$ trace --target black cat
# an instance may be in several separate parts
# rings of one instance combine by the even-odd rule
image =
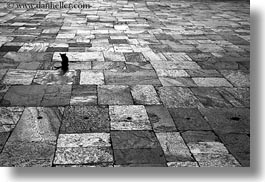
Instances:
[[[55,69],[60,69],[60,67],[64,74],[65,73],[67,72],[69,68],[68,69],[69,65],[69,61],[68,58],[65,53],[63,54],[60,53],[61,59],[62,59],[61,66],[56,67],[55,65]]]

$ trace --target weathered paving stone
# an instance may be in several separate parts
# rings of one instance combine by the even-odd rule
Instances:
[[[192,78],[195,83],[200,87],[233,87],[226,79],[222,78]]]
[[[114,163],[100,163],[96,164],[90,163],[92,164],[59,164],[54,166],[57,167],[114,167],[113,164]]]
[[[128,86],[116,85],[103,85],[98,87],[98,103],[101,105],[129,105],[133,104],[133,102],[132,97],[130,93],[130,89]]]
[[[72,88],[72,92],[70,101],[70,105],[96,105],[97,103],[97,97],[98,99],[97,92],[97,86],[95,85],[73,85]]]
[[[188,161],[184,162],[168,162],[167,165],[169,167],[199,167],[197,163],[198,162],[193,162]]]
[[[191,78],[182,78],[184,77],[177,78],[163,77],[159,77],[159,79],[161,82],[163,86],[173,86],[188,87],[195,87],[197,86]]]
[[[192,130],[211,130],[211,129],[207,122],[202,116],[198,110],[199,109],[193,108],[176,108],[172,109],[169,109],[169,111],[176,125],[177,129],[181,131]]]
[[[49,43],[42,43],[39,42],[35,43],[26,43],[17,51],[20,52],[45,52],[49,45]]]
[[[136,163],[135,164],[131,163],[133,164],[126,164],[114,165],[114,167],[166,167],[168,166],[164,163],[154,164],[149,163],[151,164],[142,164],[138,163],[140,164]]]
[[[222,70],[221,72],[224,76],[227,79],[236,87],[250,87],[250,77],[249,73],[241,70],[234,71],[230,70]]]
[[[48,85],[46,88],[45,93],[41,102],[41,106],[65,106],[70,104],[70,100],[71,96],[72,85]]]
[[[201,104],[191,91],[191,90],[187,88],[177,87],[160,87],[158,91],[160,97],[164,105],[168,108],[178,108],[183,107],[188,108],[192,108],[201,106]]]
[[[115,61],[124,62],[126,61],[124,55],[121,53],[111,52],[107,51],[109,52],[103,52],[105,60],[106,61]]]
[[[179,162],[194,161],[188,148],[185,144],[182,138],[178,132],[169,132],[165,133],[156,133],[156,135],[160,143],[165,155],[167,162]]]
[[[197,50],[198,49],[203,52],[224,52],[225,50],[221,47],[217,45],[213,44],[199,44],[201,45],[197,46]]]
[[[3,132],[8,132],[12,131],[15,126],[19,120],[21,116],[24,109],[23,107],[0,107],[0,133]]]
[[[0,165],[3,167],[50,167],[52,166],[52,162],[55,150],[55,146],[51,144],[43,142],[24,142],[20,141],[20,142],[11,142],[6,144],[5,147],[0,155]]]
[[[221,140],[223,141],[227,148],[232,154],[241,164],[241,165],[245,167],[249,167],[250,165],[250,138],[248,135],[244,134],[224,134],[220,135]]]
[[[152,65],[155,69],[161,69],[172,70],[181,69],[179,70],[188,69],[200,69],[200,67],[196,62],[190,61],[161,61],[162,60],[158,61],[151,61],[153,60],[150,61]]]
[[[0,83],[0,104],[1,102],[1,101],[6,93],[10,87],[11,86],[5,85],[1,85]]]
[[[0,153],[1,153],[4,146],[10,134],[10,132],[0,132]]]
[[[60,130],[60,133],[69,133],[67,134],[76,133],[82,133],[101,132],[108,132],[110,129],[110,123],[108,113],[108,108],[104,107],[92,106],[71,106],[66,108],[64,112],[64,116]]]
[[[31,84],[36,73],[36,71],[24,70],[20,70],[10,69],[6,74],[6,75],[3,81],[4,84],[13,85],[29,85]]]
[[[141,54],[143,53],[137,52],[134,52],[130,53],[124,53],[125,58],[127,62],[144,62],[146,61],[143,55]]]
[[[91,164],[102,162],[113,162],[113,157],[111,148],[105,147],[58,147],[56,151],[55,158],[53,163],[56,164],[86,164],[93,163]]]
[[[248,88],[219,88],[217,89],[220,94],[235,107],[250,107],[250,89]]]
[[[137,86],[133,86],[131,92],[134,100],[136,104],[147,105],[160,105],[161,103],[161,102],[156,92],[156,91],[152,85],[135,85]]]
[[[126,72],[122,72],[106,71],[104,72],[105,76],[106,84],[109,85],[115,84],[116,85],[161,85],[161,84],[156,74],[153,70],[146,70],[142,71]]]
[[[223,146],[225,145],[219,142],[199,142],[197,143],[188,143],[187,145],[189,146],[190,150],[193,154],[212,153],[216,153],[220,154],[225,153],[229,153],[225,146]]]
[[[160,69],[156,69],[157,75],[160,77],[169,77],[173,78],[184,77],[189,77],[189,73],[188,75],[187,71],[183,70],[172,70]]]
[[[103,85],[104,83],[104,78],[103,71],[93,70],[81,70],[80,79],[80,85]]]
[[[186,131],[182,133],[183,138],[187,144],[191,143],[208,142],[220,142],[219,138],[212,132],[214,131]]]
[[[126,64],[126,70],[129,72],[141,71],[146,70],[153,70],[153,69],[152,65],[148,62],[128,62],[124,63]]]
[[[53,84],[60,85],[74,84],[77,76],[77,72],[73,70],[68,71],[64,74],[59,70],[39,70],[36,75],[33,81],[34,84],[47,85]]]
[[[111,136],[112,144],[114,149],[135,149],[154,148],[158,148],[160,145],[155,135],[152,131],[111,131]]]
[[[117,62],[119,61],[111,62],[107,62],[93,61],[92,64],[92,69],[97,70],[106,70],[117,71],[121,71],[126,69],[125,63],[123,62]]]
[[[8,106],[40,106],[41,101],[43,97],[45,90],[45,86],[43,85],[31,85],[29,86],[11,86],[8,90],[3,99],[1,103],[1,105]]]
[[[204,115],[211,127],[219,134],[237,133],[240,134],[249,134],[250,126],[250,110],[246,108],[200,108],[202,115]]]
[[[84,148],[89,147],[109,147],[111,146],[110,141],[110,134],[108,133],[82,133],[80,134],[60,134],[58,138],[57,145],[57,147],[80,147]]]
[[[151,124],[149,120],[148,121],[148,116],[144,107],[145,106],[139,105],[129,105],[127,106],[110,106],[109,111],[111,122],[111,130],[151,130]]]
[[[84,62],[91,61],[104,61],[103,53],[101,52],[67,52],[66,55],[68,58],[70,62],[79,62],[86,61]],[[61,57],[59,52],[55,52],[53,56],[53,61],[61,62],[59,61],[61,61]]]
[[[206,69],[187,69],[186,72],[192,77],[222,77],[222,75],[217,71],[213,69],[214,70]]]
[[[177,130],[174,122],[169,112],[165,107],[161,106],[145,106],[149,119],[152,125],[154,131],[157,132],[166,132],[175,131]]]
[[[224,99],[220,93],[219,93],[217,89],[210,87],[211,88],[202,87],[198,87],[196,88],[191,88],[191,89],[194,94],[200,101],[203,105],[205,107],[232,107],[232,106],[228,101]]]
[[[110,44],[128,44],[128,41],[125,39],[110,39],[108,40]]]
[[[7,71],[7,69],[0,69],[0,84],[5,75]]]
[[[116,165],[129,164],[161,164],[166,163],[163,153],[164,152],[160,149],[162,148],[150,148],[146,149],[114,149],[114,153],[115,163]]]
[[[77,70],[81,69],[80,70],[84,69],[84,70],[88,69],[92,69],[92,63],[90,62],[69,62],[69,70]],[[50,69],[54,69],[56,67],[60,67],[62,63],[60,62],[52,62],[51,66],[50,64]]]

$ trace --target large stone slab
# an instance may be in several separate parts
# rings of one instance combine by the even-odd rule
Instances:
[[[70,106],[65,109],[64,114],[64,119],[62,120],[62,124],[60,129],[60,133],[69,133],[67,134],[76,133],[81,133],[102,132],[108,132],[110,129],[110,123],[108,113],[108,108],[104,107],[92,106]]]
[[[111,122],[111,130],[151,130],[151,124],[149,120],[148,121],[148,116],[144,107],[145,106],[139,105],[130,105],[128,106],[110,106],[109,110]]]

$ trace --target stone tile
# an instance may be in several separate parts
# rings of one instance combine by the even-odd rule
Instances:
[[[150,148],[146,149],[115,149],[114,152],[115,163],[116,165],[129,164],[162,164],[166,163],[163,153],[164,152],[160,149],[162,148]]]
[[[152,125],[154,131],[157,132],[166,132],[175,131],[177,130],[173,120],[169,112],[165,107],[161,106],[145,106],[149,119]]]
[[[55,150],[55,146],[48,143],[40,142],[11,142],[6,144],[4,149],[2,153],[0,155],[0,166],[5,167],[50,167],[52,166],[52,162]]]
[[[157,75],[160,77],[169,77],[173,78],[184,77],[189,77],[189,73],[188,75],[187,71],[183,70],[172,70],[160,69],[156,69]]]
[[[164,105],[168,108],[180,108],[178,107],[192,108],[201,106],[201,104],[199,101],[190,90],[191,89],[179,87],[160,87],[158,90],[159,95]]]
[[[205,153],[201,153],[203,154],[199,154],[195,155],[195,157],[198,162],[201,168],[202,167],[240,167],[240,165],[236,159],[230,154],[223,154]]]
[[[132,88],[131,92],[134,100],[136,104],[149,105],[160,105],[161,103],[161,102],[156,92],[156,91],[152,85],[135,85],[137,86],[132,86]]]
[[[245,72],[241,70],[234,71],[230,70],[222,70],[221,72],[224,76],[227,79],[236,87],[250,87],[250,76],[248,72]]]
[[[109,39],[108,42],[109,40],[109,44],[128,44],[128,43],[127,39]]]
[[[236,157],[236,159],[240,162],[242,166],[247,167],[251,166],[250,165],[250,138],[248,135],[244,134],[223,134],[221,135],[220,136],[221,140],[223,141],[227,148],[232,154],[232,155]]]
[[[189,146],[191,153],[193,153],[195,155],[197,154],[208,153],[227,154],[229,153],[225,146],[223,146],[225,145],[219,142],[199,142],[197,143],[188,143],[187,145]]]
[[[154,148],[158,148],[160,145],[155,135],[152,131],[111,131],[111,136],[112,144],[114,149],[135,149]]]
[[[43,85],[55,85],[53,84],[60,85],[70,85],[75,83],[77,78],[77,72],[73,70],[68,71],[64,74],[60,71],[62,70],[38,70],[36,75],[33,81],[33,83]]]
[[[110,129],[110,123],[108,113],[108,108],[104,107],[92,106],[71,106],[66,108],[64,112],[64,119],[62,120],[62,124],[60,129],[60,133],[65,133],[69,134],[74,133],[81,133],[102,132],[108,132]]]
[[[11,135],[8,141],[9,142],[21,142],[19,141],[28,142],[47,142],[56,144],[55,143],[59,130],[61,118],[62,117],[58,109],[57,108],[27,107],[26,107],[19,121]]]
[[[200,67],[196,62],[190,61],[163,61],[159,60],[161,61],[151,61],[152,66],[156,69],[174,70],[180,69],[178,70],[189,69],[200,69]]]
[[[5,75],[7,71],[7,69],[0,69],[0,82],[1,82]]]
[[[104,83],[104,76],[102,71],[92,70],[81,70],[80,79],[80,85],[103,85]]]
[[[105,60],[106,61],[115,61],[124,62],[126,61],[124,55],[121,53],[112,52],[108,51],[110,52],[103,52]]]
[[[93,164],[101,162],[113,162],[113,158],[112,151],[110,148],[106,147],[72,147],[74,148],[66,147],[58,147],[56,151],[55,158],[53,163],[56,164]]]
[[[93,64],[92,69],[97,70],[106,70],[117,71],[121,71],[126,69],[125,63],[123,62],[117,62],[119,61],[111,62],[107,62],[93,61],[92,64],[92,66]]]
[[[127,62],[144,62],[146,61],[142,53],[138,52],[134,52],[130,53],[124,53],[125,58]]]
[[[94,60],[99,61],[104,61],[103,53],[101,52],[67,52],[66,54],[69,60],[69,62],[79,62],[96,61]],[[55,52],[53,56],[53,61],[61,62],[61,59],[60,52]]]
[[[36,71],[22,70],[14,69],[10,69],[6,74],[6,75],[3,80],[4,85],[5,84],[12,85],[29,85],[31,84],[36,73]]]
[[[217,91],[218,90],[214,88],[198,87],[196,88],[191,88],[191,89],[194,94],[200,101],[203,105],[205,107],[232,107],[232,106],[228,101],[223,98],[221,94]]]
[[[35,43],[24,43],[22,47],[17,51],[19,52],[45,52],[49,45],[49,43],[43,43],[37,42]]]
[[[105,71],[105,76],[106,84],[125,85],[161,85],[161,84],[156,74],[153,70],[147,70],[143,71],[127,72],[119,72],[109,71]]]
[[[17,124],[18,120],[19,122],[20,116],[21,116],[24,109],[23,107],[0,107],[0,125],[13,125]]]
[[[10,87],[11,86],[5,85],[1,85],[0,83],[0,104],[1,102],[1,101]]]
[[[97,103],[97,97],[98,99],[97,92],[97,86],[95,85],[73,85],[72,88],[72,92],[70,101],[70,105],[96,105]]]
[[[192,77],[222,77],[222,75],[217,71],[213,69],[187,69],[186,71],[188,74],[189,75]]]
[[[167,162],[179,162],[194,161],[188,148],[185,144],[182,138],[178,132],[170,132],[166,133],[156,133],[156,135],[160,143],[166,158]]]
[[[80,147],[84,148],[89,147],[109,147],[111,146],[110,141],[110,134],[108,133],[83,133],[79,134],[60,134],[57,141],[57,147],[65,147],[69,148]]]
[[[228,101],[235,107],[250,107],[250,89],[248,88],[218,88],[217,90],[222,96],[223,97]]]
[[[163,86],[173,86],[188,87],[195,87],[197,86],[191,78],[185,78],[181,77],[177,78],[163,77],[159,77],[159,79],[161,82]]]
[[[5,95],[1,103],[1,105],[10,106],[39,106],[43,97],[45,90],[45,86],[43,85],[31,85],[29,86],[11,86]]]
[[[233,87],[226,79],[222,78],[192,78],[195,83],[200,87]]]
[[[4,146],[10,134],[10,132],[0,132],[0,153],[1,153]]]
[[[148,62],[126,62],[125,65],[126,63],[126,68],[128,72],[144,71],[145,70],[153,70],[153,69],[152,65]]]
[[[90,62],[69,62],[69,70],[83,70],[92,69],[92,63]],[[50,67],[50,69],[55,69],[53,68],[57,67],[61,66],[61,62],[53,62]]]
[[[215,44],[200,44],[197,46],[197,50],[198,49],[203,52],[211,52],[209,53],[216,52],[224,52],[225,50],[221,47]]]
[[[235,133],[248,134],[250,130],[250,110],[246,108],[200,108],[201,113],[205,116],[208,121],[208,122],[215,131],[216,132],[222,134]]]
[[[220,142],[219,138],[212,132],[214,131],[186,131],[182,133],[183,138],[187,144],[192,143],[209,142]]]
[[[98,87],[98,103],[101,105],[129,105],[133,104],[133,102],[132,97],[130,93],[130,89],[128,86],[116,85],[103,85]]]
[[[192,130],[211,130],[207,122],[202,116],[198,110],[199,109],[193,108],[176,108],[174,109],[169,109],[169,111],[176,125],[177,129],[181,131]]]
[[[156,164],[150,164],[152,163],[148,164],[140,164],[134,163],[136,164],[132,163],[134,164],[126,164],[114,165],[114,167],[166,167],[168,166],[164,163]]]
[[[72,85],[48,85],[46,88],[46,89],[45,93],[41,102],[41,106],[66,106],[70,104],[70,100],[71,96]]]
[[[144,107],[145,106],[140,105],[136,106],[137,105],[129,105],[127,106],[110,106],[109,111],[111,122],[111,130],[151,130],[151,124],[149,120],[148,121],[148,116]]]
[[[193,162],[187,161],[185,162],[169,162],[167,163],[168,167],[198,167],[200,166],[196,163],[198,162]]]

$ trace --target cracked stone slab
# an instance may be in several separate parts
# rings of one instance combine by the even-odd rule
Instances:
[[[234,87],[224,78],[192,78],[195,83],[200,87]]]
[[[155,88],[151,85],[134,85],[136,86],[132,86],[132,88],[131,92],[134,100],[136,104],[147,105],[160,105],[161,103],[161,102],[156,92]]]
[[[162,101],[167,108],[176,108],[180,107],[189,108],[200,107],[201,105],[201,104],[191,91],[191,90],[187,88],[177,87],[160,87],[158,90],[158,92]]]
[[[62,70],[38,70],[36,75],[33,81],[33,83],[43,85],[48,85],[52,84],[61,85],[74,84],[77,76],[77,72],[74,70],[67,71],[64,75],[61,71]]]
[[[108,132],[110,129],[110,123],[108,113],[108,108],[106,107],[90,106],[71,106],[66,108],[64,112],[64,116],[60,130],[60,133],[66,134],[77,133],[82,133],[101,132]]]
[[[156,133],[156,135],[160,143],[165,155],[167,162],[179,162],[194,161],[188,148],[185,144],[182,138],[178,132],[169,132],[165,133]]]
[[[177,130],[174,122],[169,112],[165,107],[161,106],[145,106],[149,119],[152,125],[154,131],[157,132],[166,132],[175,131]]]
[[[225,100],[222,96],[218,91],[216,88],[196,87],[198,88],[191,88],[191,89],[194,94],[200,101],[204,106],[205,107],[232,107],[232,105],[228,102],[230,101]]]
[[[108,147],[58,147],[55,154],[54,164],[91,164],[100,163],[113,162],[113,157],[112,150]]]
[[[165,164],[166,162],[162,151],[161,148],[151,148],[147,149],[114,149],[114,153],[115,163],[116,165],[131,164]]]
[[[169,111],[175,123],[177,128],[181,131],[190,130],[211,130],[211,129],[207,122],[200,113],[197,108],[176,108],[172,109],[169,109]]]
[[[236,87],[250,87],[250,74],[248,72],[240,71],[242,70],[238,70],[232,71],[234,70],[222,70],[221,72],[224,76],[227,79]]]
[[[72,88],[72,92],[70,101],[70,105],[96,105],[97,103],[97,97],[98,99],[97,93],[97,89],[96,85],[73,85]]]
[[[105,76],[106,84],[111,85],[111,84],[120,85],[161,85],[161,84],[156,74],[153,70],[143,70],[145,71],[126,72],[121,72],[105,71]]]
[[[66,52],[66,56],[68,57],[70,63],[71,62],[81,62],[86,61],[84,62],[91,61],[104,61],[103,53],[101,52]],[[53,56],[53,61],[61,62],[62,60],[59,52],[55,52]]]
[[[32,85],[28,86],[11,86],[8,90],[3,99],[1,103],[1,105],[8,106],[39,106],[43,97],[45,90],[45,86],[43,85]]]
[[[104,83],[104,78],[103,71],[93,70],[81,70],[80,79],[80,85],[103,85]]]
[[[11,135],[8,141],[9,142],[21,142],[19,141],[28,142],[46,142],[55,143],[59,130],[61,118],[61,114],[57,108],[27,107],[26,107],[19,121]]]
[[[234,133],[249,134],[250,130],[250,110],[247,108],[199,108],[200,112],[204,115],[208,122],[211,126],[216,132],[221,134]]]
[[[110,134],[108,133],[81,133],[79,134],[60,134],[57,141],[57,147],[66,147],[70,148],[77,147],[84,147],[82,148],[91,147],[109,147],[111,146],[110,141]]]
[[[133,104],[133,102],[132,97],[130,93],[130,89],[128,86],[118,85],[103,85],[98,87],[98,103],[101,105],[129,105]]]
[[[111,136],[112,144],[114,149],[137,149],[150,148],[158,148],[160,145],[155,135],[152,131],[111,131]]]
[[[27,70],[11,69],[6,73],[6,75],[3,80],[4,85],[5,84],[12,85],[29,85],[31,84],[36,73],[36,71]]]
[[[41,106],[65,106],[70,104],[70,100],[71,96],[72,85],[48,85],[46,88],[45,93],[41,102]]]
[[[109,111],[111,122],[111,130],[151,130],[151,124],[149,120],[148,121],[148,116],[145,109],[143,105],[130,105],[126,106],[110,106]]]

